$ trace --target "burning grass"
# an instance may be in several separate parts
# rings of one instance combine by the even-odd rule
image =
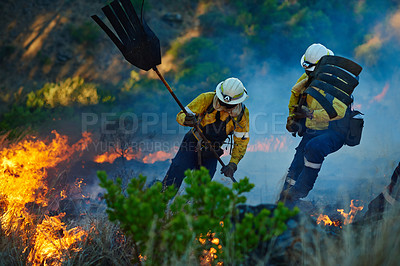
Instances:
[[[163,161],[174,158],[175,151],[173,152],[157,151],[153,153],[145,154],[140,151],[134,152],[132,148],[130,148],[124,151],[120,149],[115,149],[112,151],[106,152],[95,157],[94,160],[97,163],[102,163],[107,162],[112,164],[117,158],[124,158],[127,160],[134,160],[141,161],[147,164],[151,164],[158,161]],[[177,148],[174,149],[177,150]]]
[[[356,206],[354,202],[358,205],[359,204],[358,200],[357,200],[352,199],[350,205],[350,210],[347,214],[343,209],[337,209],[337,211],[340,215],[340,219],[333,219],[328,216],[329,215],[319,214],[318,218],[317,219],[316,223],[319,224],[327,226],[334,226],[342,228],[342,225],[347,225],[351,224],[354,220],[357,214],[358,213],[362,210],[363,210],[364,206]],[[314,216],[316,215],[311,215]]]
[[[67,191],[61,184],[62,189],[57,191],[53,189],[62,179],[52,180],[49,185],[49,171],[60,163],[67,162],[73,156],[83,151],[91,141],[90,134],[84,134],[81,140],[72,145],[68,143],[68,138],[53,131],[54,139],[44,141],[33,138],[10,145],[0,151],[0,216],[1,220],[0,235],[0,265],[131,265],[137,254],[131,238],[123,234],[118,224],[111,223],[105,215],[104,209],[99,208],[93,212],[82,210],[84,213],[71,218],[71,214],[62,212],[53,213],[51,209],[54,200],[71,200]],[[306,265],[396,265],[400,259],[400,241],[399,208],[393,208],[384,215],[384,219],[377,221],[354,221],[355,214],[362,209],[356,201],[352,201],[348,213],[338,208],[337,215],[343,214],[341,223],[322,214],[317,218],[321,225],[305,220],[294,226],[299,233],[298,237],[291,239],[291,244],[283,247],[290,253],[295,255],[289,258],[293,261]],[[223,243],[211,233],[201,241],[210,241],[209,246],[203,246],[203,260],[194,257],[195,241],[185,248],[185,252],[180,258],[172,257],[166,260],[173,264],[208,265],[217,263],[215,256],[223,254],[235,254],[235,252],[222,246],[234,246],[227,243],[228,239]],[[262,262],[270,261],[273,256],[265,247],[260,251],[263,256]],[[151,257],[139,254],[141,264],[148,264],[152,261]],[[322,222],[329,225],[340,225],[334,233],[327,228],[322,226]],[[150,233],[148,243],[157,243],[159,236]],[[79,191],[84,183],[78,179],[75,186]],[[271,241],[272,245],[278,245],[278,241]],[[91,200],[82,195],[83,201]],[[315,228],[319,229],[319,233],[315,236]],[[152,254],[160,256],[155,249]],[[238,263],[233,259],[228,264]],[[167,254],[160,254],[164,258]]]
[[[64,161],[68,161],[74,153],[83,151],[91,141],[90,134],[84,132],[81,140],[70,146],[66,136],[62,136],[53,130],[55,137],[50,141],[44,141],[33,139],[20,142],[0,151],[0,180],[1,210],[0,214],[1,228],[6,236],[17,234],[30,248],[27,260],[34,265],[47,264],[59,265],[62,261],[62,255],[66,250],[73,249],[72,245],[87,234],[78,227],[67,230],[67,226],[61,221],[62,215],[50,217],[45,214],[49,212],[47,208],[52,195],[47,183],[48,170]],[[24,253],[28,252],[26,247]]]
[[[303,241],[302,245],[304,265],[361,265],[399,265],[400,257],[400,238],[398,237],[400,233],[400,225],[398,221],[400,217],[400,212],[399,205],[386,212],[382,220],[362,220],[349,225],[344,225],[339,235],[333,236],[326,236],[319,239],[315,239],[311,242]]]

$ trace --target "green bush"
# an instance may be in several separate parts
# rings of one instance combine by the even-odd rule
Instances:
[[[81,44],[92,45],[96,43],[96,42],[99,38],[101,33],[101,29],[97,25],[97,24],[92,21],[87,21],[79,25],[71,24],[68,26],[68,30],[72,38],[77,42]]]
[[[115,182],[107,178],[106,172],[98,172],[101,187],[106,189],[105,197],[108,208],[109,220],[118,222],[121,228],[133,241],[136,254],[136,262],[140,262],[140,257],[146,257],[146,263],[151,265],[170,264],[174,260],[198,261],[202,256],[204,250],[212,247],[216,252],[217,257],[214,262],[222,261],[230,265],[244,260],[247,254],[257,247],[260,242],[266,241],[282,233],[286,229],[285,220],[297,214],[297,210],[289,210],[280,203],[271,217],[271,211],[265,209],[257,215],[247,214],[240,221],[237,205],[246,202],[246,198],[242,193],[249,192],[254,186],[247,177],[241,180],[230,188],[211,180],[207,169],[203,167],[199,170],[194,171],[186,170],[186,195],[177,195],[171,203],[169,203],[176,193],[174,186],[167,188],[162,194],[162,183],[157,183],[146,190],[146,178],[142,176],[136,179],[132,179],[125,192],[121,186],[122,182],[119,178]]]
[[[83,78],[77,77],[68,78],[58,83],[46,83],[43,88],[37,91],[29,93],[26,104],[28,108],[37,108],[48,107],[52,108],[60,106],[85,105],[91,105],[99,103],[99,97],[97,91],[96,85],[92,83],[85,83]]]
[[[78,77],[68,78],[58,83],[46,83],[43,88],[37,91],[33,91],[17,100],[10,107],[8,111],[2,114],[0,122],[0,131],[2,134],[7,133],[9,139],[15,139],[24,134],[26,129],[33,129],[35,130],[45,122],[51,121],[54,119],[64,118],[62,119],[70,118],[74,115],[76,108],[96,104],[100,101],[104,104],[111,104],[115,101],[115,97],[106,91],[102,91],[98,92],[95,84],[89,83],[85,83],[83,78]]]

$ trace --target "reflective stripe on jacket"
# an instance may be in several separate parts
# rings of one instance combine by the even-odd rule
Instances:
[[[318,130],[323,130],[329,128],[329,121],[338,120],[343,118],[346,112],[347,107],[346,104],[335,98],[333,99],[332,106],[336,110],[337,114],[336,118],[330,119],[329,116],[322,106],[311,96],[307,94],[307,105],[309,109],[314,111],[312,119],[306,118],[306,127],[311,129]],[[292,89],[290,98],[289,103],[289,116],[294,116],[294,107],[291,107],[298,104],[300,94],[307,88],[303,87],[301,88],[297,88],[296,90]],[[296,84],[303,80],[303,79],[307,78],[307,74],[305,73],[297,80]],[[322,90],[315,88],[320,93],[325,96],[325,94]]]
[[[227,123],[226,128],[226,135],[233,134],[234,145],[232,151],[230,162],[237,164],[243,157],[246,152],[247,147],[249,140],[249,112],[246,106],[242,119],[237,123],[236,128],[235,128],[233,120],[238,118],[233,118]],[[204,116],[201,121],[201,128],[209,124],[216,122],[215,116],[218,111],[214,109],[211,113],[206,113],[207,109],[212,103],[213,99],[215,95],[215,92],[209,92],[201,94],[185,107],[187,112],[200,116]],[[180,125],[184,126],[185,114],[181,110],[177,115],[177,121]],[[225,121],[229,116],[228,112],[220,111],[220,120]]]

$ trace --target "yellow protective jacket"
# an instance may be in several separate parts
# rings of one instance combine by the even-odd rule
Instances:
[[[311,129],[318,130],[323,130],[329,128],[329,121],[338,120],[343,118],[345,114],[347,108],[346,104],[345,104],[336,98],[333,99],[332,106],[336,110],[337,114],[336,118],[330,119],[329,116],[322,106],[311,96],[307,95],[306,101],[309,109],[313,111],[313,119],[306,118],[306,127]],[[305,72],[298,80],[291,90],[291,96],[289,102],[289,117],[294,117],[294,108],[293,106],[298,104],[299,98],[302,92],[306,89],[305,84],[308,78],[307,74]],[[320,93],[325,96],[324,91],[317,88],[314,88]]]
[[[237,123],[235,128],[233,120],[238,118],[232,118],[226,125],[226,135],[233,134],[234,145],[232,150],[230,162],[237,164],[243,157],[246,152],[247,147],[249,140],[249,112],[246,106],[242,119]],[[209,124],[216,122],[215,116],[218,111],[214,109],[213,112],[209,113],[206,112],[208,107],[212,104],[215,92],[209,92],[201,94],[185,107],[188,112],[200,116],[204,116],[201,121],[201,128]],[[180,125],[184,126],[185,115],[182,111],[177,114],[177,121]],[[229,116],[228,112],[220,111],[220,120],[225,121]]]

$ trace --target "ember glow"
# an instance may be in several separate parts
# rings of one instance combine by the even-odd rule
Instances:
[[[218,252],[216,248],[212,247],[208,250],[203,250],[203,254],[201,258],[200,259],[200,265],[203,266],[213,265],[213,261],[218,258],[217,253]],[[207,240],[211,243],[217,246],[218,250],[222,249],[222,246],[220,245],[220,241],[219,239],[215,237],[215,233],[208,232],[206,237],[205,238],[201,237],[197,240],[203,245],[207,244]],[[219,262],[215,265],[223,265],[223,262]]]
[[[34,264],[46,264],[46,261],[52,260],[52,264],[58,264],[54,261],[59,261],[63,249],[67,249],[76,241],[82,237],[84,232],[77,228],[67,231],[65,226],[60,219],[62,216],[51,217],[45,216],[38,221],[38,217],[31,213],[27,206],[36,206],[44,211],[49,204],[49,190],[47,184],[48,170],[58,165],[59,163],[67,161],[75,154],[84,151],[91,141],[91,135],[88,133],[83,133],[83,138],[79,141],[71,146],[68,143],[68,138],[53,131],[55,137],[50,141],[43,141],[32,138],[13,145],[0,151],[0,192],[1,204],[3,208],[0,214],[2,228],[8,234],[15,232],[21,232],[21,237],[25,239],[30,235],[35,235],[31,240],[34,247],[29,256],[30,261]],[[59,253],[53,251],[58,248],[62,249]],[[55,196],[63,196],[62,192]]]

